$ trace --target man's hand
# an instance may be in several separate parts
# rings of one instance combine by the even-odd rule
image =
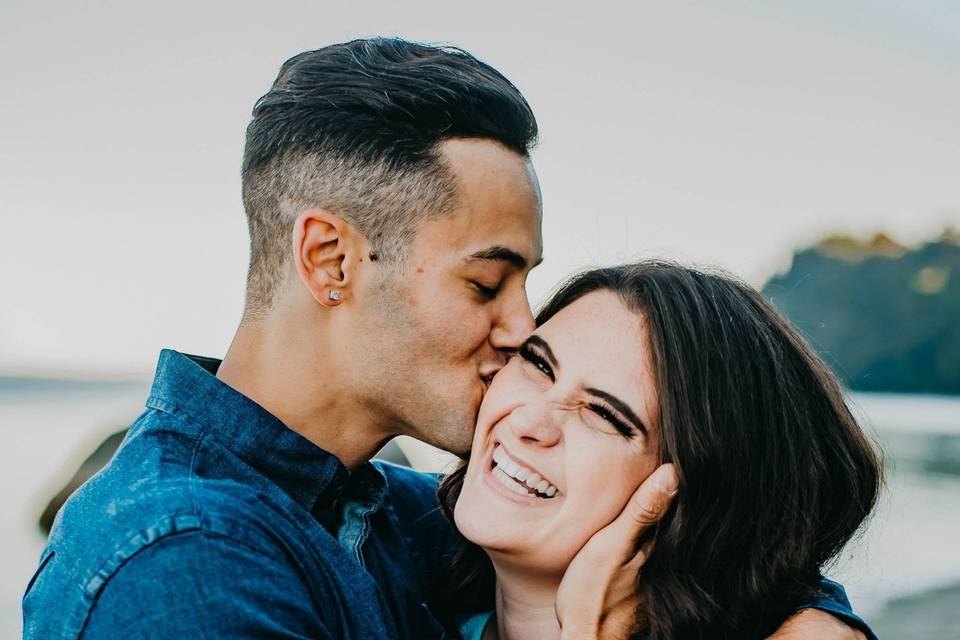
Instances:
[[[808,608],[801,611],[790,617],[768,640],[866,640],[864,634],[848,626],[842,621],[828,613],[817,609]]]
[[[618,517],[611,523],[593,535],[578,553],[566,571],[557,594],[556,609],[561,628],[561,640],[625,640],[633,626],[635,612],[639,603],[636,593],[638,572],[649,556],[652,545],[646,544],[637,552],[636,544],[643,532],[659,521],[668,508],[677,490],[678,482],[673,464],[664,464],[652,473],[636,491]]]

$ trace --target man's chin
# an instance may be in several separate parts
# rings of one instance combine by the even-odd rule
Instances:
[[[457,436],[444,438],[433,445],[438,448],[459,458],[465,460],[469,458],[472,442],[472,434],[470,434],[470,439],[464,440]]]
[[[422,439],[435,447],[463,459],[468,459],[472,443],[475,423],[472,418],[468,420],[462,419],[454,421],[448,421],[444,426],[429,434],[423,434],[429,436]]]
[[[486,390],[485,386],[469,404],[467,412],[456,416],[450,415],[443,425],[435,430],[433,440],[430,444],[461,459],[466,460],[469,456],[473,441],[474,432],[476,427],[479,408]]]
[[[460,460],[465,461],[469,460],[470,454],[470,448],[468,447],[466,448],[458,447],[455,449],[443,449],[460,459]]]

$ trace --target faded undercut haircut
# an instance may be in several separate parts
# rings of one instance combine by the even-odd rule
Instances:
[[[243,198],[250,235],[250,262],[247,283],[246,315],[258,315],[269,308],[289,266],[290,240],[294,221],[302,211],[322,207],[348,221],[362,233],[383,261],[400,261],[422,222],[452,210],[456,192],[454,177],[440,157],[439,144],[450,137],[491,139],[526,157],[537,139],[538,127],[531,109],[520,91],[498,71],[459,48],[415,43],[396,38],[375,38],[350,41],[299,54],[284,62],[269,92],[257,101],[247,130],[242,172]]]

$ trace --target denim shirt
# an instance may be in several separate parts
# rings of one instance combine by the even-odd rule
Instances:
[[[450,638],[426,605],[429,579],[456,542],[436,498],[437,477],[383,463],[365,464],[350,472],[339,460],[286,427],[275,416],[214,377],[220,361],[163,350],[147,406],[112,461],[69,499],[58,515],[37,570],[23,598],[24,638],[317,638],[423,640]],[[811,603],[859,626],[840,585],[825,583],[825,597]]]
[[[161,356],[146,412],[136,421],[114,459],[71,497],[59,513],[36,572],[23,599],[24,638],[252,638],[437,639],[449,637],[426,606],[427,578],[452,543],[451,529],[437,503],[435,477],[387,464],[365,464],[350,472],[334,457],[283,425],[275,416],[213,376],[220,361],[189,357],[166,349]]]

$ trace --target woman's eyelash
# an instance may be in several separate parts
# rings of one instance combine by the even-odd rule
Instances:
[[[520,346],[519,353],[524,359],[535,366],[552,380],[555,378],[552,370],[544,357],[543,357],[533,349],[530,345],[526,343]]]
[[[634,431],[614,414],[612,411],[603,405],[596,403],[589,403],[589,408],[600,417],[610,423],[623,435],[628,438],[634,437]]]

